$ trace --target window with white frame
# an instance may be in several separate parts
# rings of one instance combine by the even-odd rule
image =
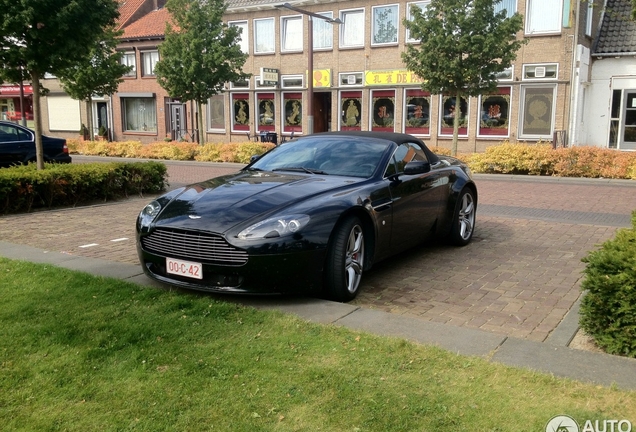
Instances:
[[[156,49],[151,51],[145,51],[141,52],[142,76],[155,76],[154,69],[156,64],[159,60],[159,53]]]
[[[517,11],[517,0],[500,0],[499,3],[495,4],[495,14],[505,10],[506,12],[506,17],[509,18],[513,16]]]
[[[314,50],[332,49],[333,45],[333,24],[324,19],[317,18],[313,19],[313,46]],[[318,14],[323,16],[329,20],[333,19],[333,12],[324,12]]]
[[[390,5],[374,6],[372,9],[372,45],[383,45],[394,44],[398,43],[399,9],[396,3],[395,5]]]
[[[501,72],[495,74],[496,79],[500,81],[512,81],[514,77],[514,66],[510,66]]]
[[[248,25],[248,21],[234,21],[232,22],[228,22],[228,26],[235,27],[241,29],[241,33],[237,40],[239,45],[242,52],[249,54],[249,44]]]
[[[484,94],[479,97],[479,111],[478,136],[483,137],[507,137],[509,134],[509,121],[511,97],[511,86],[501,86],[494,93]]]
[[[249,93],[231,93],[232,127],[232,131],[237,132],[245,132],[250,130],[250,113],[251,109],[250,104],[250,98]]]
[[[302,52],[303,48],[303,19],[301,14],[297,16],[287,16],[281,17],[281,52]]]
[[[301,75],[289,75],[287,76],[282,76],[281,79],[281,87],[286,89],[291,88],[302,88],[304,87],[303,82],[303,76]]]
[[[370,123],[372,131],[394,132],[395,118],[395,90],[371,90],[371,102]]]
[[[157,122],[156,101],[154,97],[121,97],[123,122],[123,128],[124,132],[157,132]]]
[[[553,80],[557,79],[558,75],[558,64],[531,64],[523,65],[523,80]]]
[[[404,121],[404,132],[413,135],[430,135],[431,98],[430,92],[419,89],[405,89],[404,105],[403,109]]]
[[[425,11],[426,7],[430,4],[430,0],[425,0],[427,1],[422,1],[410,3],[407,3],[407,19],[411,22],[413,19],[413,7],[419,8],[423,12]],[[409,30],[407,28],[406,37],[407,42],[419,42],[419,40],[411,38]]]
[[[225,132],[225,97],[222,93],[211,97],[208,101],[208,130],[214,132]]]
[[[361,86],[363,85],[363,72],[346,72],[339,74],[339,80],[340,86],[344,87]]]
[[[528,0],[526,4],[526,28],[525,33],[529,35],[538,34],[560,33],[562,25],[563,0]]]
[[[458,104],[456,96],[444,95],[440,95],[440,111],[441,111],[439,127],[439,135],[453,136],[453,133],[455,117],[459,116],[459,131],[458,133],[460,137],[468,137],[469,104],[468,99],[464,97],[460,97]]]
[[[353,48],[364,47],[364,9],[357,9],[355,10],[350,10],[340,11],[340,19],[344,23],[340,25],[340,48]]]
[[[126,66],[130,66],[132,68],[128,72],[124,74],[124,77],[136,77],[136,58],[134,50],[133,52],[123,52],[121,58],[120,63]]]
[[[535,86],[521,86],[520,127],[519,137],[531,139],[552,139],[554,128],[554,111],[556,84],[551,85]]]
[[[276,88],[276,85],[269,83],[271,82],[266,81],[265,80],[263,84],[261,84],[261,77],[259,76],[255,76],[254,78],[255,88],[258,89],[271,89]]]
[[[234,90],[235,89],[249,89],[250,85],[249,80],[239,80],[241,81],[236,81],[230,82],[230,89]]]
[[[275,31],[274,18],[267,18],[265,19],[254,19],[254,52],[257,54],[275,53]]]

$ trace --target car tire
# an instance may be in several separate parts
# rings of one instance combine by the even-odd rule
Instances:
[[[364,231],[360,219],[356,217],[350,217],[336,227],[327,256],[325,282],[328,295],[331,299],[342,302],[347,302],[355,298],[358,292],[364,266]]]
[[[476,215],[476,202],[473,191],[469,188],[465,188],[461,192],[457,201],[450,234],[450,241],[454,244],[460,246],[464,246],[470,243],[474,232]]]

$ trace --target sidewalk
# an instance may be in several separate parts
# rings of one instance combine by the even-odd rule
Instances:
[[[273,309],[292,314],[313,322],[338,325],[381,335],[404,338],[418,343],[435,345],[461,355],[477,356],[508,365],[527,368],[559,376],[606,386],[614,385],[623,389],[636,390],[636,360],[568,348],[563,343],[569,340],[569,335],[578,327],[575,309],[571,311],[549,339],[544,343],[503,336],[486,331],[424,321],[419,319],[351,305],[310,298],[276,297],[232,297],[220,296],[224,300],[234,301],[260,309]],[[150,287],[167,288],[145,277],[139,266],[100,259],[75,256],[57,252],[51,252],[28,246],[18,245],[0,241],[0,255],[8,258],[48,264],[101,276],[111,277]]]

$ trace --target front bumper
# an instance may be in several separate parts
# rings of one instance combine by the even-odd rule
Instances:
[[[138,239],[137,250],[143,270],[149,277],[158,281],[188,289],[210,292],[256,294],[305,293],[318,291],[322,289],[323,281],[323,266],[325,261],[326,249],[302,250],[277,254],[268,254],[264,255],[250,254],[246,263],[240,266],[217,265],[202,263],[203,280],[195,279],[166,273],[166,256],[161,255],[144,250]]]

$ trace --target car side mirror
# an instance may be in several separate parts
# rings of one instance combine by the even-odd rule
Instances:
[[[426,173],[431,170],[431,165],[429,162],[421,161],[413,161],[407,163],[404,168],[404,175],[414,175]]]
[[[261,155],[252,155],[250,158],[250,164],[253,163],[259,159],[260,159]]]

